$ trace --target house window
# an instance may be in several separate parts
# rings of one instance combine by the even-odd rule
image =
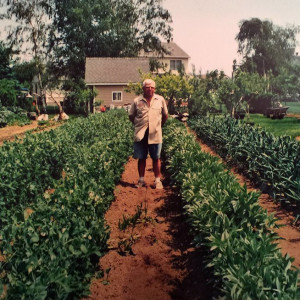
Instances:
[[[117,92],[112,92],[112,101],[122,101],[122,92],[119,92],[115,91]]]
[[[182,61],[180,60],[170,60],[170,69],[173,70],[177,70],[182,68]]]

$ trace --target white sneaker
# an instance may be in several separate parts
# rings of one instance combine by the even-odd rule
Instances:
[[[138,181],[138,183],[134,186],[137,188],[146,187],[147,186],[145,182],[143,181]]]
[[[163,185],[161,181],[157,181],[156,183],[155,181],[155,189],[163,189],[164,188]]]

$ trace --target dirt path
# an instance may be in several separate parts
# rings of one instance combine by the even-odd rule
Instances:
[[[0,129],[0,145],[3,144],[4,141],[9,140],[13,140],[15,136],[16,135],[20,136],[20,135],[25,133],[26,131],[34,129],[38,127],[38,122],[36,121],[32,121],[32,123],[28,125],[20,126],[8,126],[1,128]]]
[[[111,235],[109,243],[111,249],[99,262],[105,273],[105,277],[92,281],[90,299],[150,300],[160,300],[179,299],[183,300],[212,299],[211,292],[206,283],[203,265],[201,260],[202,255],[190,246],[191,240],[188,235],[188,230],[185,224],[180,198],[176,195],[176,191],[164,180],[165,190],[154,190],[151,186],[153,179],[151,161],[147,160],[146,182],[150,185],[146,188],[135,189],[134,184],[138,181],[136,161],[131,158],[127,164],[120,183],[115,190],[115,199],[105,217],[111,229]],[[300,231],[290,224],[293,219],[291,215],[273,203],[271,198],[263,193],[259,199],[262,206],[279,219],[278,223],[287,225],[278,229],[278,234],[284,239],[279,241],[283,253],[295,257],[294,265],[300,268],[300,255],[299,251],[300,239]],[[125,219],[135,216],[140,205],[141,209],[139,220],[135,226],[129,226],[124,232],[117,225]],[[254,189],[246,178],[232,170],[241,184],[246,183],[250,191]],[[203,150],[213,155],[217,155],[209,147],[198,140]]]
[[[17,136],[20,138],[24,136],[27,131],[34,130],[38,130],[37,132],[48,130],[52,129],[61,125],[63,123],[54,123],[46,126],[46,127],[38,125],[38,121],[34,120],[31,124],[22,126],[8,126],[1,128],[0,129],[0,146],[2,145],[4,141],[12,141],[16,138],[14,137]]]
[[[107,273],[104,278],[96,279],[92,282],[90,299],[153,300],[185,299],[189,300],[198,299],[211,299],[210,291],[206,285],[205,275],[202,270],[201,253],[190,247],[191,242],[183,215],[181,203],[174,190],[169,185],[166,178],[163,182],[165,186],[164,190],[156,190],[151,186],[153,182],[153,175],[151,161],[147,159],[147,164],[145,180],[149,186],[137,189],[133,186],[138,181],[136,160],[130,158],[126,166],[121,180],[115,191],[116,198],[106,215],[107,222],[111,229],[110,245],[111,249],[100,261],[100,265]],[[136,226],[130,226],[123,232],[117,224],[125,218],[131,217],[135,215],[140,205],[142,213]]]

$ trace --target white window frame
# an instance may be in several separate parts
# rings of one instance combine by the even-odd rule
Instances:
[[[123,100],[123,98],[122,91],[112,91],[112,102],[122,102]],[[120,99],[114,99],[114,95],[116,94],[117,96],[119,94],[120,95]]]
[[[175,71],[179,69],[183,66],[183,64],[182,60],[178,59],[171,59],[170,62],[170,69],[171,71]],[[172,67],[172,62],[175,65],[173,66]]]

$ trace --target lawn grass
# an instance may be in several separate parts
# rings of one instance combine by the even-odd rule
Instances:
[[[282,119],[276,119],[268,118],[260,114],[250,114],[250,119],[246,121],[254,122],[257,126],[259,126],[265,130],[272,133],[277,136],[289,135],[293,138],[295,138],[300,135],[300,123],[297,118],[291,117],[285,117]]]
[[[300,114],[300,102],[282,102],[282,105],[285,106],[289,106],[289,108],[287,112],[289,114]]]

